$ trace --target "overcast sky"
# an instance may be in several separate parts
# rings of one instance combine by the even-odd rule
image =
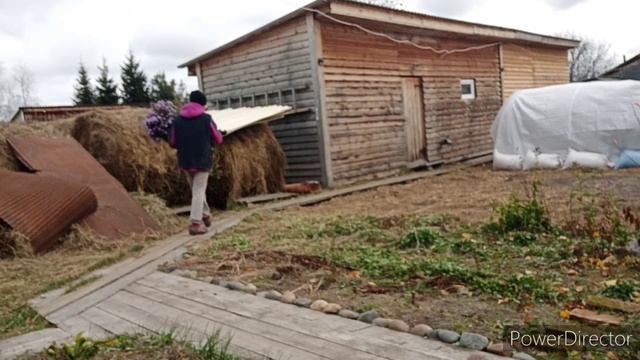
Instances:
[[[149,76],[159,71],[166,71],[169,77],[185,80],[189,89],[196,87],[195,79],[186,77],[186,69],[177,69],[177,65],[235,38],[308,3],[311,0],[236,0],[230,1],[194,0],[173,1],[163,0],[113,0],[109,1],[85,0],[0,0],[0,63],[7,71],[17,64],[23,63],[34,72],[36,83],[36,93],[41,105],[61,105],[70,103],[79,61],[84,62],[94,79],[97,75],[97,67],[104,56],[114,78],[119,79],[119,67],[130,48],[141,61],[142,67]],[[429,14],[553,35],[568,30],[611,43],[620,60],[640,52],[640,43],[634,30],[640,6],[640,2],[627,0],[401,0],[405,9]]]

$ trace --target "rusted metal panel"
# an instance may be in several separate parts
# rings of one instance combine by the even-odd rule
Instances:
[[[14,172],[0,169],[0,219],[14,230],[23,234],[30,239],[33,250],[37,253],[41,253],[50,249],[55,245],[57,240],[70,226],[96,211],[98,201],[88,186],[49,175]]]
[[[129,195],[124,187],[99,164],[78,142],[71,138],[41,138],[34,136],[17,136],[9,138],[9,143],[21,163],[31,170],[73,181],[89,186],[94,193],[98,201],[98,210],[83,221],[90,228],[97,234],[113,240],[121,239],[137,233],[142,233],[148,230],[157,230],[159,226]]]

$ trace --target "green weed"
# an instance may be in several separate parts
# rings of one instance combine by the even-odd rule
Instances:
[[[621,282],[619,283],[608,287],[602,291],[602,295],[607,297],[612,298],[628,301],[632,301],[636,294],[640,294],[640,285],[636,283],[632,282]]]
[[[414,249],[427,248],[433,246],[436,242],[444,240],[444,237],[439,231],[429,227],[421,227],[419,228],[415,228],[410,231],[401,239],[397,242],[397,246],[402,249]]]
[[[526,199],[521,199],[513,195],[510,200],[502,203],[494,204],[494,215],[498,220],[489,224],[486,228],[489,232],[504,234],[515,231],[535,233],[544,233],[552,230],[552,225],[550,219],[548,210],[544,205],[540,197],[539,192],[540,182],[537,180],[532,181]]]
[[[46,351],[47,355],[57,360],[83,360],[90,359],[96,355],[100,350],[100,342],[95,342],[85,337],[80,333],[74,339],[73,343],[60,345],[54,344],[49,347]]]
[[[0,317],[0,334],[4,334],[16,329],[27,329],[33,331],[42,329],[48,327],[49,323],[41,316],[31,308],[25,305],[4,316]]]

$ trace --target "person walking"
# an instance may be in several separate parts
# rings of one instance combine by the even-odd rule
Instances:
[[[177,150],[177,155],[179,168],[186,174],[187,180],[191,188],[192,197],[190,213],[190,224],[188,230],[191,235],[206,234],[211,223],[211,216],[209,207],[206,200],[206,191],[209,174],[213,166],[213,159],[212,148],[223,144],[223,136],[210,115],[205,112],[207,101],[206,97],[202,92],[197,90],[190,93],[189,102],[182,107],[179,114],[175,120],[169,136],[169,144]]]

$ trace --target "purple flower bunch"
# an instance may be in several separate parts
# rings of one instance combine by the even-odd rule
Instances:
[[[174,104],[169,101],[161,100],[151,104],[151,111],[144,120],[143,127],[148,136],[150,136],[155,142],[165,141],[169,141],[169,134],[175,118],[177,115],[177,110]]]

